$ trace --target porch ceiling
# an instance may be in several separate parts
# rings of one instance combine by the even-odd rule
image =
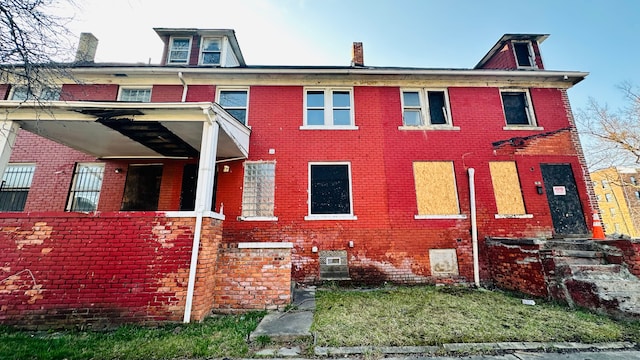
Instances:
[[[216,121],[220,126],[217,148],[217,159],[244,158],[248,157],[248,147],[250,130],[236,120],[216,103],[130,103],[108,102],[66,102],[58,101],[43,103],[23,103],[11,101],[1,101],[0,110],[5,113],[4,120],[9,120],[19,123],[21,128],[25,130],[99,158],[182,158],[199,156],[204,121]]]

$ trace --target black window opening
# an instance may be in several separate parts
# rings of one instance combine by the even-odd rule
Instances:
[[[442,125],[447,124],[445,97],[444,91],[428,91],[428,99],[429,105],[430,121],[432,125]]]
[[[349,167],[346,165],[311,165],[311,183],[310,187],[311,193],[311,214],[351,214],[350,192],[349,171]]]
[[[31,185],[35,167],[34,165],[9,165],[6,169],[0,186],[0,211],[23,211],[25,206],[29,190]]]
[[[526,95],[524,92],[502,92],[502,98],[506,122],[509,125],[530,125]]]
[[[121,209],[123,211],[154,211],[158,209],[158,205],[163,167],[162,165],[130,165],[128,169]]]
[[[513,44],[517,60],[518,66],[525,67],[533,67],[534,65],[532,62],[533,56],[531,56],[530,48],[530,44],[527,42],[515,42]]]
[[[195,211],[196,192],[198,175],[198,164],[186,164],[183,169],[180,202],[180,211]],[[211,211],[215,211],[217,184],[217,166],[216,169],[216,173],[214,178],[214,182],[212,198],[212,206]]]

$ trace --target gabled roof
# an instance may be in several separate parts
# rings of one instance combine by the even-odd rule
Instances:
[[[520,41],[535,41],[539,43],[539,44],[549,37],[549,34],[504,34],[489,51],[478,63],[474,68],[477,69],[483,67],[487,61],[493,57],[498,51],[503,48],[504,44],[508,42],[513,40]]]
[[[190,36],[197,35],[209,37],[228,37],[229,43],[241,66],[246,66],[246,64],[233,29],[209,29],[187,28],[154,28],[154,30],[160,37],[167,36]]]

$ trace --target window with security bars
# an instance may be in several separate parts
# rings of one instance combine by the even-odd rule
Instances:
[[[243,190],[242,213],[242,217],[274,217],[274,211],[275,175],[275,162],[245,162],[244,167],[244,185]]]
[[[35,168],[35,165],[31,164],[9,164],[7,167],[3,176],[0,191],[0,211],[23,211],[24,209],[27,197],[32,181]]]
[[[97,208],[104,172],[104,164],[90,163],[78,163],[76,167],[73,180],[70,191],[67,207],[67,211],[78,211],[80,212],[95,211]]]

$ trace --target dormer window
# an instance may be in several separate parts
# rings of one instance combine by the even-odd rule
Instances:
[[[191,38],[187,37],[176,37],[171,39],[168,60],[168,64],[188,64],[189,55],[190,55],[191,42]]]
[[[530,41],[513,41],[513,47],[517,62],[518,68],[536,68],[535,58],[532,46]]]
[[[221,39],[217,38],[204,38],[202,42],[200,63],[203,65],[220,65],[221,61]]]

